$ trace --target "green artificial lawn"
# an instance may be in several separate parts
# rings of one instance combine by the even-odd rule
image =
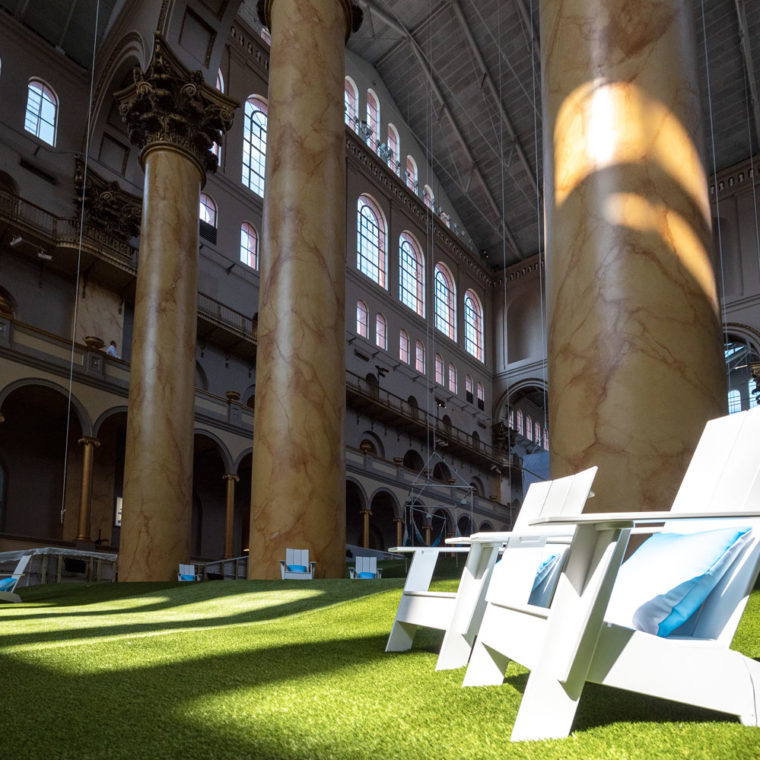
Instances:
[[[585,687],[571,736],[566,740],[510,744],[508,739],[526,680],[526,672],[512,663],[504,686],[461,689],[463,671],[434,672],[439,633],[420,630],[412,652],[388,655],[383,651],[403,583],[398,578],[378,581],[258,581],[40,586],[22,590],[23,604],[0,605],[0,677],[2,704],[0,756],[14,760],[38,758],[220,758],[309,758],[527,758],[546,759],[701,758],[708,760],[760,758],[760,728],[744,727],[730,717],[592,685]],[[753,657],[760,655],[760,592],[754,592],[733,646]]]

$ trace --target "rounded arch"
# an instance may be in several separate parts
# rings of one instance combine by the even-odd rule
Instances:
[[[379,436],[372,431],[366,430],[362,434],[362,439],[360,445],[361,450],[374,456],[384,459],[385,455],[384,446]]]
[[[347,477],[345,481],[345,526],[346,544],[361,545],[363,536],[363,521],[361,513],[366,507],[368,503],[366,493],[361,483],[357,480],[351,477]]]
[[[195,375],[194,377],[195,387],[204,390],[208,390],[208,381],[206,373],[199,361],[196,360],[195,365]]]
[[[84,406],[73,393],[70,396],[67,389],[51,381],[41,378],[24,378],[11,383],[0,391],[0,410],[7,399],[15,390],[29,386],[39,386],[50,389],[57,392],[66,399],[70,398],[71,404],[75,412],[82,431],[82,435],[93,436],[93,427],[91,419]]]
[[[16,300],[10,292],[5,288],[0,286],[0,316],[6,316],[15,319],[17,312],[17,304]]]
[[[392,492],[383,487],[373,493],[370,503],[370,548],[385,550],[396,543],[396,525],[394,521],[399,513],[399,502]]]
[[[449,267],[444,262],[440,261],[435,264],[433,280],[434,304],[434,321],[436,329],[453,341],[457,340],[456,321],[456,281]]]
[[[0,191],[7,192],[16,195],[20,194],[17,181],[10,175],[5,172],[0,171]]]
[[[379,202],[371,195],[367,193],[361,193],[357,199],[356,212],[356,254],[355,265],[358,271],[382,287],[387,289],[388,277],[388,225],[386,216]]]
[[[543,407],[543,398],[548,394],[548,387],[546,381],[541,378],[535,377],[524,378],[509,386],[507,390],[502,393],[494,403],[494,419],[505,419],[508,407],[512,407],[520,398],[533,393],[539,394],[541,401],[540,406]]]
[[[450,469],[446,463],[440,461],[435,464],[432,473],[433,479],[447,484],[452,478],[452,474]]]
[[[196,427],[194,430],[194,436],[197,442],[198,437],[202,437],[210,440],[215,444],[221,459],[225,468],[225,472],[233,472],[233,461],[229,450],[225,442],[215,433],[205,428]]]
[[[482,481],[478,476],[474,476],[470,481],[470,484],[473,488],[476,496],[480,497],[484,496],[484,489]]]
[[[726,322],[723,329],[724,339],[732,338],[746,344],[756,353],[760,354],[760,331],[748,325],[740,323]]]
[[[93,435],[97,437],[102,426],[111,418],[121,415],[126,415],[127,411],[127,405],[119,405],[108,409],[101,413],[97,418],[93,426]]]
[[[457,531],[458,535],[463,536],[469,536],[474,532],[472,518],[468,515],[461,515],[458,519],[456,524],[457,526]]]
[[[493,531],[494,529],[492,525],[489,521],[486,520],[481,523],[479,528],[478,531],[480,532],[484,532]]]
[[[249,446],[239,453],[233,462],[233,468],[230,472],[238,473],[241,465],[246,458],[250,458],[252,455],[252,448],[253,447]]]
[[[424,461],[420,453],[414,449],[408,449],[403,458],[403,466],[412,471],[412,472],[419,473],[424,469]]]

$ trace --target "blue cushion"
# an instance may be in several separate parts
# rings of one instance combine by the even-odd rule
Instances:
[[[297,565],[287,565],[287,570],[290,572],[306,573],[308,568],[304,565],[300,565],[296,564]]]
[[[555,567],[559,561],[561,553],[557,551],[551,551],[543,557],[537,570],[533,585],[533,589],[537,588]]]
[[[359,572],[358,574],[358,578],[373,579],[375,578],[375,573],[367,572]]]
[[[610,622],[661,636],[668,636],[688,620],[719,582],[735,557],[750,536],[750,527],[732,527],[715,530],[683,534],[663,532],[653,535],[642,544],[621,567],[613,590],[605,619]]]
[[[181,581],[195,581],[195,575],[191,574],[181,574],[180,577]]]
[[[0,591],[5,591],[3,590],[9,589],[16,583],[17,579],[13,577],[9,577],[11,578],[0,579]]]

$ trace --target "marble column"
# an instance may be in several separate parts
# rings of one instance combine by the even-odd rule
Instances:
[[[360,511],[363,519],[363,537],[362,544],[363,548],[369,548],[370,544],[370,518],[372,514],[371,510],[367,509]]]
[[[424,531],[425,545],[430,547],[431,543],[431,536],[432,526],[430,520],[428,519],[424,527]]]
[[[199,196],[207,171],[214,171],[217,162],[210,149],[231,124],[235,103],[203,83],[201,72],[188,72],[174,57],[157,35],[151,63],[145,74],[136,71],[134,84],[116,94],[133,143],[141,149],[140,159],[145,171],[142,220],[136,290],[126,440],[122,525],[120,539],[119,579],[123,581],[169,580],[176,577],[177,565],[189,559],[191,522]]]
[[[77,441],[83,448],[82,479],[81,488],[78,527],[76,542],[91,542],[90,522],[92,490],[94,450],[101,445],[99,440],[90,436],[84,436]]]
[[[231,473],[226,473],[223,478],[226,482],[226,506],[225,529],[225,541],[224,558],[233,558],[234,511],[235,489],[235,484],[239,481],[239,477],[235,474]]]
[[[690,4],[681,0],[540,0],[541,33],[548,332],[550,454],[553,478],[597,464],[600,468],[587,510],[608,511],[668,508],[706,420],[725,412],[725,385],[719,312],[711,255],[711,219],[706,172],[700,152],[703,142],[693,17]]]
[[[288,547],[309,550],[319,577],[343,577],[345,572],[345,484],[343,430],[345,409],[344,303],[345,205],[345,130],[343,120],[344,45],[355,16],[349,0],[269,0],[258,5],[271,32],[267,157],[259,309],[254,430],[249,578],[280,578],[279,563]]]

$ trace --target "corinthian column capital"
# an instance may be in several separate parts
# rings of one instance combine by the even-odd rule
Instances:
[[[238,103],[204,83],[202,71],[191,72],[174,56],[161,36],[156,32],[152,59],[146,71],[134,70],[134,83],[114,94],[119,103],[119,112],[128,126],[130,140],[142,150],[141,162],[149,150],[156,147],[180,150],[197,164],[204,181],[206,173],[215,171],[218,162],[212,151],[214,143],[221,144],[222,136],[231,126]]]

